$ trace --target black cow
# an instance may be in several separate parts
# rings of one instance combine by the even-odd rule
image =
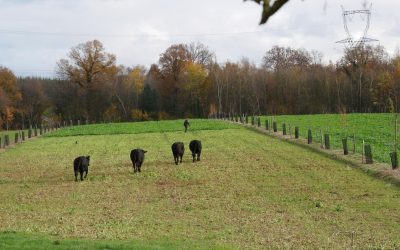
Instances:
[[[174,142],[171,147],[173,154],[176,166],[177,164],[178,166],[179,159],[180,157],[180,163],[182,163],[182,158],[184,154],[184,143],[182,142]]]
[[[139,172],[141,172],[141,166],[144,161],[146,151],[141,149],[135,149],[131,151],[130,157],[133,165],[134,171],[134,173]]]
[[[83,181],[83,174],[85,171],[85,175],[84,178],[86,178],[88,173],[88,169],[90,164],[90,156],[80,156],[75,159],[73,163],[74,165],[75,181],[77,181],[78,171],[80,174],[80,180]]]
[[[202,146],[201,141],[197,140],[192,140],[190,143],[189,147],[192,153],[193,161],[194,162],[195,162],[196,154],[197,156],[197,161],[200,161],[200,157],[202,149]]]

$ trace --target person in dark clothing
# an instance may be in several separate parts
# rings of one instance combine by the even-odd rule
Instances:
[[[186,133],[188,128],[190,125],[187,119],[185,119],[184,124],[185,129],[185,133]]]

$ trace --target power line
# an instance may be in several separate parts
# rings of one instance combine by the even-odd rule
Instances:
[[[250,34],[255,34],[264,33],[268,31],[249,31],[237,32],[205,33],[195,33],[189,34],[191,33],[171,34],[100,34],[68,33],[48,32],[34,31],[12,30],[0,29],[0,34],[22,35],[43,36],[59,36],[82,37],[93,37],[116,38],[154,38],[177,37],[195,37],[218,36],[230,36]]]

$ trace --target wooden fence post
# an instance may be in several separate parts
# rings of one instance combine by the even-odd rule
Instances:
[[[275,120],[273,123],[273,131],[276,132],[278,131],[277,127],[277,123]]]
[[[313,140],[312,136],[312,132],[311,129],[308,129],[308,135],[307,140],[308,144],[312,144],[312,140]]]
[[[255,124],[255,119],[254,114],[251,118],[251,125],[254,126]]]
[[[397,152],[391,152],[390,155],[392,167],[392,169],[397,169],[399,165],[398,163]]]
[[[8,147],[10,143],[9,140],[9,135],[7,135],[9,134],[5,135],[5,139],[4,144],[5,142],[5,147]]]
[[[15,144],[17,144],[19,140],[19,136],[18,133],[15,133]]]
[[[258,117],[258,127],[261,127],[261,119],[262,118]]]
[[[269,125],[270,127],[269,123],[268,116],[265,122],[266,122],[266,130],[268,130],[268,132],[270,128]]]
[[[25,131],[23,129],[22,134],[22,141],[25,141]]]
[[[28,131],[28,138],[31,138],[32,136],[32,128],[30,127]]]
[[[328,149],[329,151],[330,147],[330,138],[329,134],[324,134],[325,149]]]
[[[245,117],[246,124],[250,123],[249,122],[247,113]]]
[[[368,164],[372,164],[373,162],[372,153],[371,146],[369,144],[365,144],[364,146],[365,158],[365,163]]]
[[[320,136],[321,148],[324,148],[324,140],[322,131],[320,128]]]
[[[34,130],[34,136],[36,137],[38,135],[37,126],[38,125],[35,125]]]
[[[342,142],[344,155],[348,155],[348,147],[347,138],[348,137],[344,138],[343,137]]]
[[[299,127],[297,126],[295,126],[295,139],[299,139]]]
[[[287,134],[286,129],[286,125],[284,122],[282,125],[282,134],[285,135]]]

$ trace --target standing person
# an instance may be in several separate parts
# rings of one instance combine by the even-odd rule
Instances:
[[[188,128],[190,125],[187,118],[186,120],[185,118],[184,125],[185,129],[185,133],[186,133]]]

